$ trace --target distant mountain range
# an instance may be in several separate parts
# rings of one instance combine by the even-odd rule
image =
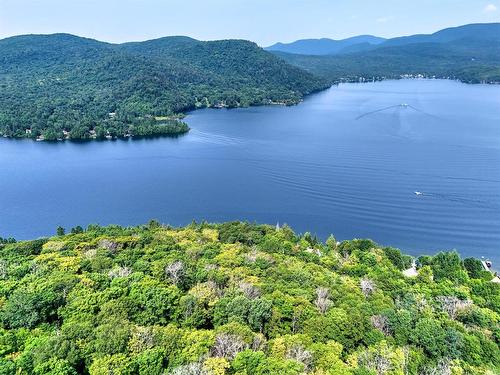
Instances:
[[[378,45],[386,41],[386,39],[368,35],[362,35],[340,40],[334,40],[326,38],[318,39],[305,39],[286,44],[282,43],[277,43],[269,47],[266,47],[265,50],[272,51],[276,51],[289,53],[311,55],[330,55],[348,52],[353,49],[366,48]]]
[[[459,79],[468,83],[487,82],[500,82],[500,23],[474,24],[445,29],[429,35],[418,35],[389,39],[376,44],[365,43],[355,43],[333,53],[325,53],[326,49],[316,48],[317,43],[304,40],[290,44],[288,49],[281,46],[271,52],[281,57],[287,62],[333,82],[346,81],[355,81],[367,79],[398,78],[402,75],[420,75]],[[288,53],[292,50],[308,51],[308,53]]]
[[[497,40],[500,38],[500,23],[491,23],[487,24],[473,24],[457,27],[445,29],[432,34],[421,34],[387,39],[369,35],[362,35],[340,40],[334,40],[326,38],[318,39],[305,39],[286,44],[279,42],[264,49],[273,52],[280,52],[305,55],[315,55],[319,56],[345,54],[394,46],[423,43],[446,43],[462,39]]]

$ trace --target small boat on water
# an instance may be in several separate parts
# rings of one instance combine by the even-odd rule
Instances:
[[[415,191],[415,193],[414,191],[415,195],[419,196],[423,195],[423,193],[419,191]]]

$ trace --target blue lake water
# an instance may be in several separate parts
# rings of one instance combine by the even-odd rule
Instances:
[[[0,139],[0,236],[24,239],[53,234],[57,226],[69,227],[91,223],[132,225],[144,223],[153,218],[174,225],[185,225],[194,219],[211,221],[248,220],[273,224],[286,222],[298,232],[310,231],[324,238],[331,232],[339,239],[370,238],[384,245],[391,245],[413,254],[430,253],[445,249],[457,249],[464,255],[484,256],[500,263],[500,87],[435,80],[403,80],[364,84],[345,84],[309,97],[300,105],[292,107],[260,107],[232,110],[201,110],[191,113],[186,120],[193,130],[184,137],[127,141],[72,143],[49,143]]]

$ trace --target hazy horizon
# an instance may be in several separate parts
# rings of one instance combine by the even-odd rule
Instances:
[[[62,0],[0,0],[0,39],[21,34],[40,34],[67,33],[113,43],[148,40],[166,36],[181,35],[203,40],[230,39],[244,39],[253,41],[262,46],[268,46],[278,42],[288,43],[300,39],[328,38],[341,39],[368,34],[386,38],[417,34],[429,34],[442,29],[473,23],[491,23],[500,22],[500,0],[479,1],[475,0],[440,0],[438,5],[435,0],[422,0],[417,3],[392,0],[383,0],[375,4],[367,0],[347,1],[305,0],[277,0],[270,3],[264,0],[256,0],[249,3],[242,1],[216,0],[201,4],[192,0],[170,0],[166,1],[150,0],[109,0],[101,3],[96,0],[76,0],[69,3]]]

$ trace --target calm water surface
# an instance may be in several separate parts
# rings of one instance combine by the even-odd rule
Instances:
[[[193,219],[215,221],[243,219],[273,224],[286,222],[299,232],[309,230],[324,238],[331,232],[341,239],[369,237],[382,244],[395,246],[413,254],[428,253],[444,249],[457,249],[464,255],[487,256],[500,263],[500,86],[466,85],[450,81],[405,80],[366,84],[345,84],[310,97],[301,105],[293,107],[266,107],[232,110],[199,110],[186,117],[192,130],[188,135],[174,139],[76,143],[68,142],[54,144],[0,139],[0,235],[23,239],[52,234],[58,225],[68,227],[92,223],[129,225],[144,223],[153,218],[175,225],[185,225]]]

